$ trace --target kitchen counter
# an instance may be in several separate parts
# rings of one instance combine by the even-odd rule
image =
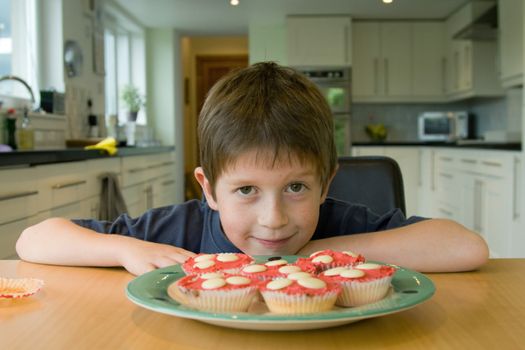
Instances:
[[[397,146],[437,147],[464,148],[487,149],[514,151],[521,151],[522,147],[522,144],[518,142],[510,143],[503,143],[489,142],[474,140],[462,140],[464,141],[452,142],[435,142],[413,141],[404,141],[366,142],[358,142],[352,143],[352,146],[394,146],[399,147]]]
[[[85,150],[82,148],[68,148],[70,149],[47,150],[23,151],[17,151],[0,153],[0,167],[9,166],[19,166],[24,165],[28,166],[46,164],[86,160],[91,159],[111,157],[105,151],[95,150]],[[157,146],[153,147],[123,147],[119,148],[116,157],[122,157],[170,152],[174,150],[174,146]]]

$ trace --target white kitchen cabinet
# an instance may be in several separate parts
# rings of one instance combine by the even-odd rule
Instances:
[[[249,23],[249,60],[250,64],[265,61],[274,61],[282,65],[288,65],[286,42],[286,28],[284,24],[280,25],[263,25],[256,23]]]
[[[418,215],[418,195],[419,169],[419,158],[418,149],[414,147],[375,146],[354,146],[352,149],[352,155],[357,156],[378,155],[387,156],[396,160],[401,170],[403,178],[405,199],[407,216]]]
[[[39,193],[36,178],[33,173],[33,167],[15,169],[4,169],[0,171],[0,180],[2,184],[0,188],[0,259],[12,259],[17,258],[15,250],[15,244],[21,232],[28,226],[33,223],[32,219],[36,214],[38,210],[37,206]]]
[[[434,148],[430,147],[417,147],[419,155],[419,177],[417,195],[417,205],[416,214],[425,217],[433,217],[435,212],[434,205],[436,201],[435,182],[435,160],[436,152]]]
[[[456,100],[473,97],[495,97],[504,95],[499,80],[497,65],[497,42],[493,41],[456,40],[449,37],[447,42],[448,50],[446,80],[447,95],[449,100]]]
[[[412,21],[354,21],[353,26],[353,101],[360,102],[428,102],[443,101],[445,97],[444,90],[445,49],[444,44],[444,23],[437,21],[422,22]]]
[[[293,66],[346,66],[351,65],[352,53],[351,36],[351,18],[348,16],[289,16],[286,20],[288,65]]]
[[[492,257],[508,257],[519,256],[511,245],[512,239],[512,229],[515,225],[518,202],[516,188],[516,182],[519,178],[515,158],[517,152],[488,150],[472,150],[443,148],[436,151],[435,156],[436,200],[433,217],[442,217],[455,220],[483,236],[488,243]]]
[[[122,158],[122,192],[130,216],[135,217],[143,213],[150,208],[171,204],[175,202],[175,184],[174,177],[175,171],[174,152],[153,155],[126,157]]]
[[[500,79],[503,86],[507,88],[522,85],[523,83],[523,43],[524,33],[523,0],[498,0],[499,31],[500,69]]]

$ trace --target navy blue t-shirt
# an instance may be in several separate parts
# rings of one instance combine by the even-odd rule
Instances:
[[[206,202],[198,200],[191,200],[181,204],[152,209],[137,218],[132,218],[126,214],[121,214],[114,222],[91,220],[72,220],[74,223],[101,233],[121,234],[143,240],[159,243],[170,244],[197,253],[242,252],[229,241],[222,229],[218,212],[211,209]],[[364,206],[327,198],[320,208],[319,222],[311,240],[362,233],[381,231],[403,226],[423,220],[424,218],[414,216],[407,219],[399,209],[395,209],[381,216],[374,213]]]

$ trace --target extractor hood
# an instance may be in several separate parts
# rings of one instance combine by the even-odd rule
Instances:
[[[451,16],[455,29],[453,36],[453,39],[464,40],[496,40],[498,35],[498,13],[497,2],[490,0],[492,1],[472,1],[468,3],[457,12]]]

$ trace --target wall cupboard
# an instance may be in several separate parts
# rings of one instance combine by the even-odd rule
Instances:
[[[0,259],[16,258],[15,243],[23,229],[49,217],[80,218],[97,218],[99,213],[101,186],[101,175],[108,172],[115,173],[119,181],[130,216],[136,216],[151,208],[172,204],[175,200],[175,172],[174,151],[156,154],[97,159],[10,169],[0,169],[0,180],[2,184],[0,191]]]

